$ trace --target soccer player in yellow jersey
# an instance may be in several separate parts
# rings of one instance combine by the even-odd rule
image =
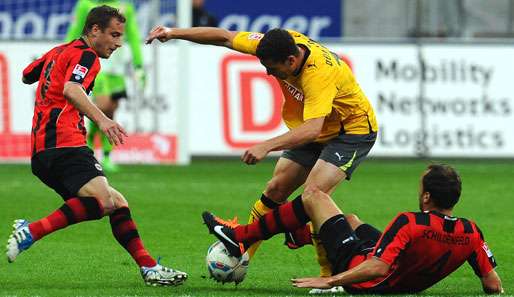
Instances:
[[[273,29],[264,34],[252,32],[234,32],[219,28],[202,27],[181,29],[157,26],[148,34],[147,43],[151,43],[155,38],[164,43],[171,39],[181,39],[203,44],[224,46],[237,51],[257,56],[269,75],[275,76],[281,87],[284,95],[282,117],[289,130],[288,132],[255,145],[244,152],[241,160],[247,164],[255,164],[267,156],[268,152],[284,150],[276,165],[274,172],[261,197],[255,204],[251,212],[250,222],[277,208],[298,188],[304,184],[304,191],[320,190],[330,195],[341,181],[350,179],[352,173],[368,154],[375,142],[378,128],[374,111],[369,101],[357,83],[349,67],[327,48],[298,32],[280,29]],[[289,247],[296,248],[306,243],[311,239],[299,241],[306,233],[310,235],[310,230],[306,226],[285,237]],[[330,268],[326,259],[321,257],[322,276],[330,276]],[[252,256],[258,245],[254,245],[249,251]],[[322,253],[323,249],[318,249],[318,254]]]

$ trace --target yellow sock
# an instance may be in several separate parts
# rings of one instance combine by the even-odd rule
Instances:
[[[323,277],[328,277],[332,275],[332,267],[328,259],[326,250],[325,249],[319,238],[319,236],[315,231],[311,223],[308,223],[310,227],[311,231],[311,233],[312,241],[316,251],[316,257],[318,262],[320,266],[320,276]]]
[[[261,200],[260,199],[255,202],[255,203],[250,213],[248,224],[250,224],[261,217],[265,214],[272,210],[273,209],[269,208],[263,204]],[[250,257],[251,259],[255,253],[262,242],[263,241],[258,241],[253,244],[249,247],[247,251]]]

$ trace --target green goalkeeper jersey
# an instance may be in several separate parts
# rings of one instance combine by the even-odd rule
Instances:
[[[141,47],[141,37],[137,23],[137,18],[133,4],[127,2],[116,0],[78,0],[73,13],[73,20],[68,30],[66,37],[66,41],[70,41],[78,38],[82,35],[82,31],[85,24],[87,15],[92,8],[101,5],[108,5],[119,9],[122,14],[126,17],[125,32],[125,39],[131,50],[131,57],[133,68],[139,68],[143,66],[142,52]],[[124,65],[127,60],[126,55],[127,54],[123,47],[114,52],[112,57],[108,60],[102,60],[102,70],[106,72],[122,75],[125,73]]]

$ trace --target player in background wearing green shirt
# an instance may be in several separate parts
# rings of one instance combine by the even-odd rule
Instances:
[[[141,36],[138,28],[135,8],[131,3],[117,0],[78,0],[73,13],[74,18],[67,32],[66,41],[70,41],[74,39],[80,38],[86,19],[87,15],[92,8],[101,5],[108,5],[119,9],[126,17],[125,34],[126,40],[131,50],[131,58],[134,71],[135,77],[141,88],[145,86],[145,76],[143,68],[143,63],[141,45]],[[115,51],[109,60],[102,60],[101,65],[101,71],[96,78],[93,92],[94,100],[99,109],[112,119],[117,108],[119,99],[127,97],[125,78],[127,76],[126,71],[126,66],[129,56],[125,46]],[[102,161],[102,165],[107,172],[114,172],[120,169],[110,160],[110,154],[113,148],[108,139],[99,129],[97,125],[91,120],[89,125],[87,141],[90,148],[94,150],[94,142],[96,135],[100,136],[104,155]]]

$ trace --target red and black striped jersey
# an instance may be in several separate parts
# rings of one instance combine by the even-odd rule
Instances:
[[[33,155],[41,151],[52,148],[86,146],[84,120],[83,115],[70,103],[65,99],[63,94],[64,84],[68,81],[81,84],[88,95],[94,86],[94,80],[100,69],[99,59],[94,50],[89,47],[83,39],[78,39],[68,43],[55,47],[26,67],[23,72],[24,82],[29,83],[39,82],[37,87],[31,138]]]
[[[400,213],[388,226],[373,250],[366,258],[375,257],[392,266],[387,277],[367,282],[350,285],[351,288],[378,291],[384,293],[413,293],[425,290],[440,281],[458,268],[467,261],[471,266],[478,277],[483,277],[496,267],[496,262],[484,239],[483,234],[475,223],[464,218],[450,217],[434,211],[430,212],[408,212]],[[356,266],[364,257],[353,260],[349,268]]]

